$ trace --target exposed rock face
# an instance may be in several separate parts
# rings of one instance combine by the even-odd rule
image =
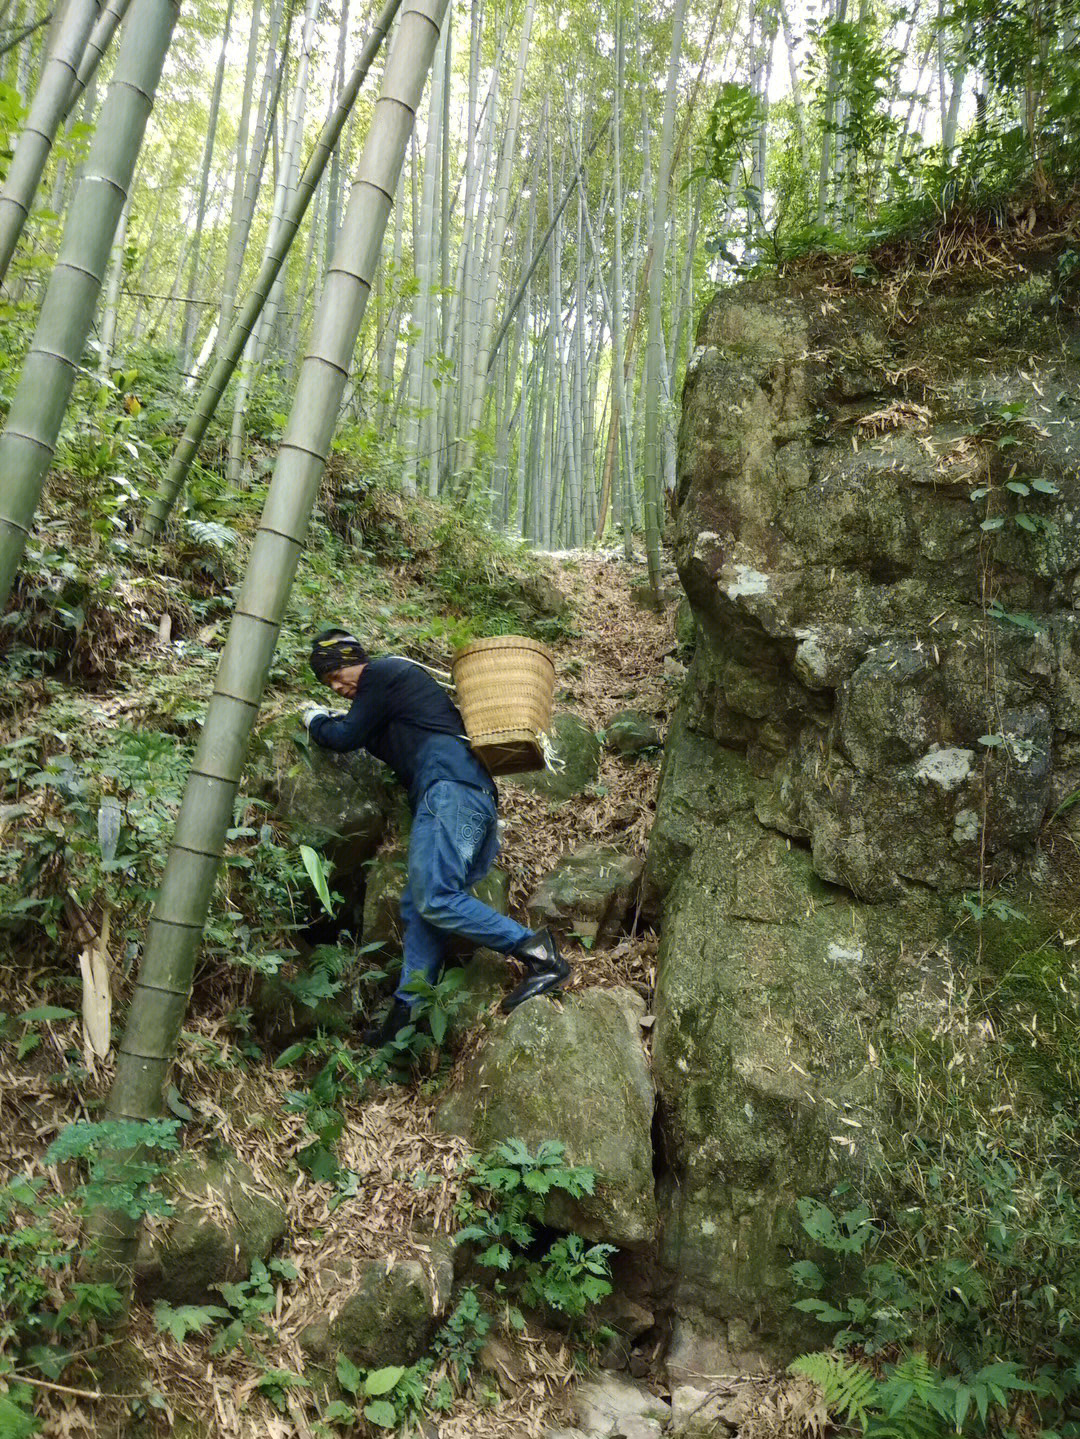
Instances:
[[[644,1003],[630,990],[590,989],[556,1002],[545,998],[530,1000],[492,1028],[460,1091],[450,1095],[438,1112],[442,1128],[465,1136],[480,1151],[503,1139],[520,1138],[532,1149],[543,1140],[561,1139],[570,1162],[592,1168],[597,1174],[596,1194],[576,1201],[561,1193],[553,1193],[547,1217],[554,1226],[618,1245],[640,1245],[653,1239],[656,1224],[651,1139],[654,1093],[638,1031]]]
[[[1071,399],[1078,375],[1065,358],[1037,367],[988,369],[971,310],[996,301],[983,293],[927,299],[916,334],[890,329],[882,302],[858,295],[821,307],[819,293],[756,283],[717,296],[703,322],[685,391],[676,551],[680,574],[704,637],[689,684],[691,728],[746,753],[754,773],[770,778],[762,821],[811,844],[817,873],[870,900],[896,896],[910,880],[946,889],[976,883],[982,846],[976,818],[988,811],[986,850],[994,874],[1006,873],[1029,850],[1050,798],[1052,750],[1080,726],[1080,630],[1075,612],[1080,530],[1071,520],[1080,501],[1080,427]],[[1018,496],[1005,487],[1019,475],[1051,482],[1058,494]],[[1033,299],[1027,354],[1051,340]],[[913,398],[888,379],[902,369],[925,377]],[[1025,402],[1031,422],[1001,417],[1004,402]],[[1020,621],[988,620],[983,608],[992,599]],[[987,734],[1001,737],[989,750],[978,742]],[[1001,529],[981,529],[988,512]],[[1021,511],[1035,531],[1016,525]]]
[[[704,317],[685,389],[675,555],[699,635],[680,713],[670,732],[644,885],[645,912],[663,916],[653,1063],[670,1169],[662,1191],[663,1256],[675,1279],[675,1338],[668,1359],[670,1380],[707,1388],[710,1375],[767,1362],[798,1342],[786,1282],[795,1198],[824,1189],[845,1167],[870,1164],[883,1117],[875,1111],[872,1032],[890,1033],[933,1001],[960,891],[1025,870],[1050,807],[1077,786],[1080,745],[1080,627],[1074,607],[1080,582],[1080,414],[1072,400],[1078,380],[1037,282],[925,294],[917,325],[904,326],[876,292],[828,298],[807,279],[752,283],[719,294]],[[997,348],[1022,340],[1023,354]]]

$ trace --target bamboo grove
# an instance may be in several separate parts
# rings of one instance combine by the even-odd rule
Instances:
[[[1075,183],[1080,82],[1075,61],[1079,0],[910,0],[909,6],[830,0],[824,9],[792,0],[594,0],[385,0],[358,14],[347,0],[200,0],[61,0],[54,13],[35,0],[0,0],[10,42],[0,54],[0,109],[11,137],[0,194],[3,347],[0,356],[0,591],[6,603],[37,551],[55,456],[89,452],[85,483],[112,495],[95,522],[95,545],[145,555],[174,527],[212,520],[223,494],[260,514],[139,969],[109,1107],[113,1118],[143,1120],[157,1114],[253,726],[325,469],[337,449],[366,481],[449,498],[542,548],[642,535],[655,588],[666,497],[676,488],[676,412],[700,301],[711,285],[823,246],[861,246],[1000,195],[1049,206]],[[172,411],[164,445],[104,445],[109,464],[95,468],[99,437],[137,420],[149,391]],[[116,1261],[130,1259],[133,1226],[106,1214],[99,1235]]]
[[[665,494],[675,486],[675,412],[681,379],[693,349],[694,312],[705,286],[822,244],[862,243],[964,200],[1012,190],[1022,174],[1041,197],[1069,183],[1075,135],[1077,0],[853,2],[849,0],[602,0],[594,7],[540,0],[456,0],[433,66],[343,398],[342,423],[386,482],[477,504],[495,525],[550,548],[644,529],[653,568]],[[364,83],[399,7],[284,0],[202,0],[179,15],[117,0],[70,0],[46,12],[43,0],[7,0],[1,100],[12,143],[0,194],[0,271],[11,316],[1,398],[9,414],[0,447],[0,574],[5,596],[13,584],[72,392],[87,378],[170,385],[183,430],[155,473],[140,472],[126,523],[147,546],[174,515],[199,517],[188,479],[212,428],[228,484],[241,491],[257,481],[246,439],[251,405],[285,415],[323,292],[341,223],[344,188],[373,112]]]

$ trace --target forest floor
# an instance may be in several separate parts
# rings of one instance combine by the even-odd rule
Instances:
[[[183,1147],[197,1151],[225,1143],[288,1205],[288,1230],[282,1253],[299,1271],[296,1281],[280,1284],[266,1334],[229,1353],[210,1355],[209,1338],[192,1333],[180,1344],[156,1326],[150,1308],[138,1305],[121,1341],[99,1333],[92,1354],[63,1374],[63,1384],[38,1383],[45,1436],[134,1434],[132,1411],[147,1414],[146,1435],[165,1419],[173,1432],[227,1436],[311,1436],[332,1433],[319,1419],[325,1400],[299,1384],[268,1395],[267,1371],[302,1375],[306,1364],[298,1336],[331,1302],[327,1287],[375,1254],[405,1257],[416,1252],[411,1233],[453,1233],[466,1144],[435,1130],[434,1111],[456,1069],[471,1062],[470,1046],[437,1062],[411,1086],[373,1085],[342,1100],[346,1122],[336,1156],[354,1178],[348,1197],[298,1168],[295,1157],[312,1139],[302,1116],[286,1107],[297,1073],[245,1058],[235,1026],[236,987],[200,985],[198,979],[174,1074],[177,1095],[195,1120],[185,1126]],[[619,555],[582,551],[542,565],[572,606],[564,634],[552,641],[558,664],[557,709],[575,713],[599,732],[618,711],[631,707],[655,716],[662,734],[677,701],[682,676],[674,655],[674,590],[659,613],[644,604],[645,567]],[[521,914],[523,901],[562,854],[584,843],[608,842],[643,856],[654,812],[660,755],[629,761],[605,751],[599,780],[587,793],[557,805],[508,781],[501,782],[506,829],[500,863],[511,875],[511,911]],[[34,1054],[16,1059],[11,1042],[0,1048],[0,1179],[31,1174],[60,1191],[65,1175],[42,1169],[42,1150],[67,1122],[94,1113],[111,1077],[111,1061],[93,1058],[75,1019],[45,1023]],[[534,1329],[518,1334],[508,1325],[491,1333],[477,1369],[450,1411],[435,1420],[441,1439],[539,1436],[564,1413],[568,1386],[583,1362],[582,1350],[563,1334]],[[569,944],[574,987],[627,984],[651,1001],[657,937],[638,931],[591,950]],[[162,723],[130,667],[87,685],[86,711],[104,725]],[[20,965],[0,980],[0,1008],[15,1017],[42,1003],[42,968]],[[86,1060],[80,1083],[58,1084],[53,1069],[75,1050]],[[298,708],[300,700],[279,677],[266,709],[270,715]],[[387,616],[411,595],[404,565],[384,596]],[[196,647],[196,683],[203,685],[211,656]],[[212,651],[214,637],[203,630],[199,642]],[[93,728],[79,742],[92,754]],[[183,655],[169,665],[183,670]]]

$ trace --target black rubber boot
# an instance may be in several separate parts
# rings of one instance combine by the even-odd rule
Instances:
[[[385,1045],[395,1038],[400,1030],[412,1023],[411,1007],[396,998],[382,1023],[365,1029],[360,1036],[361,1042],[367,1046],[377,1049]]]
[[[509,1013],[527,1000],[560,987],[571,974],[570,964],[559,955],[554,939],[549,930],[543,928],[512,952],[513,957],[520,959],[526,968],[526,977],[503,1000],[501,1008],[504,1013]]]

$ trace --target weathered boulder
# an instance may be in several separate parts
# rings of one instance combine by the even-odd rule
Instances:
[[[597,1439],[611,1439],[614,1435],[624,1439],[658,1439],[671,1421],[671,1405],[654,1395],[641,1384],[624,1376],[606,1374],[597,1378],[580,1383],[574,1389],[571,1400],[576,1422],[582,1432]]]
[[[542,616],[557,617],[565,613],[569,606],[567,597],[551,577],[542,571],[525,577],[520,582],[520,589],[523,597],[534,611]]]
[[[356,875],[363,863],[374,855],[400,802],[389,771],[364,751],[337,753],[307,742],[306,734],[293,716],[276,719],[261,729],[250,747],[245,781],[247,792],[270,802],[273,818],[287,825],[297,844],[309,843],[330,859],[341,875]]]
[[[361,1368],[411,1363],[423,1353],[439,1318],[445,1313],[450,1298],[454,1275],[452,1244],[442,1237],[433,1237],[420,1245],[421,1257],[404,1258],[391,1256],[367,1260],[353,1273],[344,1273],[341,1266],[333,1266],[314,1275],[314,1289],[325,1296],[327,1312],[300,1332],[300,1345],[315,1361],[332,1366],[340,1352]]]
[[[532,928],[548,927],[569,931],[599,940],[610,939],[620,931],[632,906],[643,862],[610,846],[586,846],[563,857],[553,871],[543,879],[526,904]]]
[[[592,1168],[597,1174],[596,1194],[574,1201],[561,1192],[551,1195],[547,1220],[556,1227],[622,1246],[644,1244],[653,1237],[656,1225],[651,1136],[654,1094],[638,1030],[645,1006],[630,990],[588,990],[571,994],[558,1002],[545,998],[530,1000],[490,1030],[460,1089],[450,1095],[437,1112],[441,1128],[465,1136],[478,1151],[516,1136],[532,1148],[544,1140],[562,1140],[570,1162]]]
[[[661,736],[654,720],[642,711],[632,709],[618,712],[604,727],[604,741],[608,747],[624,757],[634,757],[660,746]]]
[[[752,1416],[760,1396],[760,1385],[752,1381],[740,1382],[728,1380],[706,1389],[688,1385],[678,1385],[672,1391],[672,1421],[669,1439],[717,1439],[725,1434],[738,1431],[746,1420]]]
[[[598,779],[602,747],[598,736],[579,718],[570,714],[558,714],[553,720],[551,734],[551,768],[512,776],[510,782],[545,795],[553,801],[563,801],[584,791]]]
[[[193,1304],[221,1302],[214,1285],[248,1278],[254,1260],[267,1258],[286,1233],[287,1215],[283,1201],[235,1154],[223,1148],[215,1155],[185,1154],[177,1161],[164,1181],[164,1191],[174,1208],[171,1216],[152,1229],[144,1227],[134,1270],[139,1296],[147,1300],[163,1298],[173,1304]]]

